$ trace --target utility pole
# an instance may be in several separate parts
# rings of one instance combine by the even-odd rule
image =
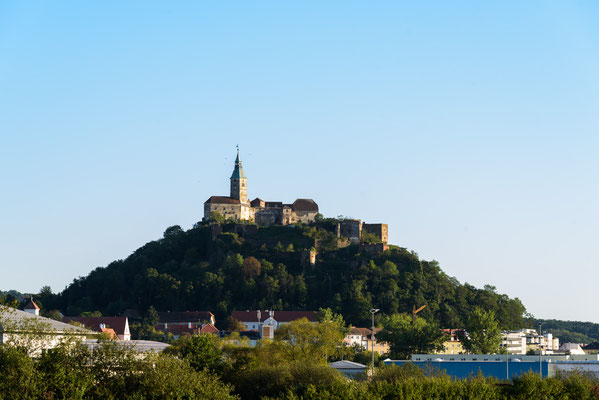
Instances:
[[[508,334],[509,334],[506,330],[506,348],[505,346],[506,354],[506,380],[509,381],[509,351]]]
[[[539,371],[541,378],[543,377],[542,370],[542,342],[541,344],[542,336],[542,322],[540,322],[539,325]]]
[[[371,368],[371,377],[375,376],[374,375],[374,351],[375,335],[374,314],[380,310],[372,308],[370,311],[372,318],[372,323],[371,344],[372,361]]]

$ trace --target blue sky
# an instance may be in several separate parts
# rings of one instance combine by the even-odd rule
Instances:
[[[389,224],[391,242],[413,250],[426,259],[437,259],[447,274],[477,286],[492,284],[501,292],[521,299],[536,317],[599,321],[599,312],[591,306],[599,276],[598,236],[599,6],[595,1],[467,2],[205,2],[76,2],[34,3],[9,1],[0,3],[0,177],[2,184],[0,244],[1,290],[36,291],[46,283],[58,292],[76,277],[128,255],[145,242],[159,238],[166,227],[177,224],[187,229],[202,217],[203,203],[210,195],[227,194],[236,143],[240,145],[251,197],[290,202],[299,197],[314,197],[325,216],[343,215]]]

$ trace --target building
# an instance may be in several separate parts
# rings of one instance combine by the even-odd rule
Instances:
[[[306,223],[313,222],[319,210],[316,202],[311,199],[297,199],[291,204],[275,201],[265,201],[259,198],[248,202],[248,192],[247,177],[243,170],[238,150],[234,170],[230,178],[230,196],[211,196],[204,204],[204,220],[208,221],[212,213],[216,213],[228,219],[253,221],[260,226],[293,224],[299,222]]]
[[[591,343],[583,346],[581,346],[581,348],[585,354],[590,354],[592,355],[599,354],[599,343],[595,341]]]
[[[368,349],[368,340],[367,342],[368,337],[371,333],[371,330],[367,328],[360,328],[352,326],[351,325],[350,329],[343,342],[345,346],[352,347],[356,346],[364,349]]]
[[[317,322],[318,318],[318,313],[314,311],[295,311],[253,310],[251,311],[248,310],[244,311],[232,311],[232,318],[244,325],[247,331],[259,331],[261,326],[272,326],[274,331],[284,324],[304,318],[311,322]]]
[[[467,379],[480,373],[487,377],[495,377],[499,379],[514,378],[526,373],[537,373],[541,372],[543,377],[553,377],[560,373],[567,373],[577,371],[591,374],[599,378],[599,355],[517,355],[495,354],[469,354],[455,355],[433,354],[413,354],[410,360],[384,360],[385,364],[402,365],[409,362],[426,370],[434,370],[443,371],[452,378]]]
[[[567,354],[577,355],[581,355],[585,354],[584,350],[582,350],[582,344],[578,343],[564,343],[560,345],[559,349]]]
[[[66,316],[62,318],[64,323],[72,323],[74,322],[86,328],[96,332],[109,334],[112,337],[114,333],[119,340],[129,341],[131,337],[128,320],[128,317],[70,317]]]
[[[37,305],[33,300],[33,297],[31,297],[29,302],[28,303],[23,309],[23,311],[27,312],[34,315],[39,316],[40,309]]]
[[[219,331],[213,324],[207,323],[196,324],[189,322],[185,324],[159,323],[153,327],[158,331],[161,331],[166,334],[171,333],[174,339],[178,339],[179,337],[188,335],[193,336],[204,334],[209,334],[218,335]]]
[[[159,324],[180,325],[186,325],[190,323],[195,327],[199,325],[206,324],[216,325],[215,316],[211,312],[207,311],[195,311],[173,312],[168,311],[166,312],[158,312]]]
[[[11,344],[28,349],[30,353],[34,355],[38,354],[44,349],[52,348],[65,341],[74,340],[82,341],[89,337],[94,337],[98,334],[83,328],[71,325],[58,321],[40,316],[34,313],[15,309],[10,307],[0,306],[0,345],[7,344]]]
[[[463,331],[459,329],[444,329],[443,331],[446,336],[446,340],[443,343],[443,349],[439,354],[460,354],[465,353],[461,342],[459,339],[459,334]]]
[[[375,328],[375,337],[373,341],[372,334],[372,330],[368,328],[351,327],[350,329],[343,342],[345,346],[354,347],[358,347],[364,350],[370,351],[375,350],[373,351],[379,354],[385,354],[389,352],[389,345],[382,341],[377,341],[376,336],[382,329],[380,328]]]
[[[358,219],[347,219],[340,221],[337,225],[337,237],[341,238],[342,237],[349,239],[350,243],[357,244],[361,242],[363,238],[363,234],[366,233],[373,235],[384,245],[388,245],[388,224],[377,223],[373,224],[364,223]]]
[[[181,336],[188,335],[197,335],[207,333],[213,334],[218,333],[218,330],[215,326],[215,317],[210,311],[195,311],[173,312],[167,311],[169,312],[158,312],[159,323],[154,326],[155,329],[166,333],[171,333],[175,339]]]
[[[336,361],[328,364],[328,366],[340,372],[345,376],[350,379],[354,379],[358,377],[366,372],[366,365],[350,361],[345,360]]]
[[[544,354],[550,354],[559,350],[559,339],[555,337],[550,333],[539,335],[537,331],[533,329],[520,329],[522,330],[506,331],[502,331],[503,337],[500,348],[505,349],[507,345],[508,354],[525,354],[538,352],[540,348]]]

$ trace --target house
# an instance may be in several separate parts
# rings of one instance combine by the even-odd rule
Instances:
[[[171,333],[176,338],[186,335],[197,335],[203,333],[214,333],[219,331],[215,326],[215,317],[210,311],[196,311],[174,312],[167,311],[169,312],[158,312],[159,319],[159,323],[154,326],[155,329],[166,333]]]
[[[34,315],[39,316],[40,309],[37,305],[33,300],[33,297],[31,297],[29,302],[28,303],[23,309],[23,311],[27,312]]]
[[[80,324],[84,327],[93,331],[102,333],[103,332],[112,336],[111,329],[119,340],[123,340],[127,341],[131,339],[128,321],[128,317],[70,317],[66,316],[62,318],[64,323],[75,323]]]
[[[219,334],[219,330],[212,324],[207,323],[199,324],[189,322],[186,324],[176,324],[170,323],[158,324],[153,327],[158,331],[161,331],[165,333],[171,333],[175,339],[187,335],[214,334],[216,335]]]
[[[595,341],[591,343],[586,345],[581,346],[581,348],[585,354],[599,354],[599,342],[597,342]]]
[[[345,360],[342,360],[327,364],[332,368],[340,372],[347,377],[351,379],[355,378],[366,371],[366,365],[355,362]]]
[[[367,328],[360,328],[351,326],[349,331],[343,341],[344,345],[351,347],[357,346],[365,350],[368,346],[367,338],[370,334],[371,330]]]
[[[122,341],[114,342],[114,345],[124,350],[134,351],[138,353],[158,353],[163,351],[171,345],[161,342],[146,340],[130,340],[128,341]],[[82,344],[92,351],[106,344],[101,342],[96,339],[89,339],[82,342]]]
[[[568,354],[574,355],[578,355],[585,354],[584,350],[580,347],[583,346],[579,343],[564,343],[559,347],[559,351],[560,349]]]
[[[0,306],[0,344],[13,344],[27,348],[31,354],[38,354],[43,349],[53,348],[62,342],[68,340],[83,340],[89,337],[94,337],[98,333],[83,328],[71,325],[58,321],[40,316],[34,313],[20,310],[5,306]]]
[[[232,318],[238,321],[245,326],[246,330],[251,331],[258,331],[261,325],[272,326],[274,330],[277,330],[281,325],[304,318],[311,322],[317,322],[318,318],[318,313],[314,311],[295,311],[255,310],[251,311],[248,310],[244,311],[232,311]]]
[[[375,336],[373,341],[372,334],[372,330],[367,328],[361,328],[352,326],[343,341],[344,345],[352,347],[357,346],[364,350],[372,351],[374,346],[374,352],[381,354],[389,353],[389,345],[382,341],[377,340],[376,335],[383,329],[379,328],[375,328]]]
[[[443,343],[443,349],[439,354],[462,354],[464,351],[462,344],[459,339],[459,335],[463,331],[459,329],[442,329],[446,337],[445,341]]]
[[[367,345],[367,350],[372,351],[379,354],[386,354],[390,351],[390,347],[388,343],[381,341],[376,339],[378,333],[379,333],[384,329],[380,328],[374,328],[374,339],[372,332],[368,335],[366,339]]]
[[[203,323],[207,323],[215,325],[215,316],[211,312],[207,311],[196,311],[174,312],[166,311],[168,312],[158,312],[159,320],[159,324],[181,324],[185,325],[191,322],[193,326],[197,326]]]

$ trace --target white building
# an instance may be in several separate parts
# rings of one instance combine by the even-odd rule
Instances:
[[[31,354],[37,354],[43,349],[52,348],[64,341],[71,340],[83,340],[88,337],[96,337],[97,333],[78,327],[36,315],[35,313],[23,311],[9,307],[4,306],[0,306],[0,344],[10,344],[28,348]]]
[[[533,329],[520,329],[522,330],[510,331],[506,331],[502,332],[503,336],[501,343],[501,350],[507,348],[509,354],[526,354],[529,352],[535,352],[540,350],[545,354],[549,354],[559,350],[559,339],[554,337],[550,332],[540,336],[537,331]]]

